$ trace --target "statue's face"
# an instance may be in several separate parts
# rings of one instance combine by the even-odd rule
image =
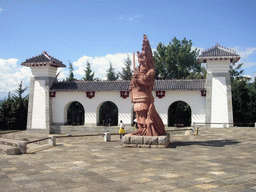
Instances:
[[[146,59],[142,57],[141,56],[138,60],[141,65],[146,66]]]
[[[147,73],[147,72],[149,69],[147,65],[147,61],[145,56],[144,58],[142,54],[140,58],[139,56],[140,69],[140,73],[145,73],[143,74]]]

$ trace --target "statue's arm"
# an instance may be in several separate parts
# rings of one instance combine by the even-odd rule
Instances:
[[[145,75],[139,76],[139,78],[137,80],[139,84],[147,86],[151,86],[152,85],[155,74],[155,70],[154,69],[150,69]]]

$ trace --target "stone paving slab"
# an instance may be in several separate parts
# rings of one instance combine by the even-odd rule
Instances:
[[[171,137],[171,143],[168,148],[127,148],[120,146],[121,142],[118,135],[111,135],[111,142],[104,142],[103,136],[91,137],[82,137],[57,139],[57,146],[36,152],[37,153],[17,156],[11,156],[0,154],[0,191],[31,191],[35,192],[54,191],[58,192],[79,191],[231,191],[256,191],[256,155],[255,151],[256,143],[256,128],[229,128],[223,129],[201,128],[198,136],[175,136]]]

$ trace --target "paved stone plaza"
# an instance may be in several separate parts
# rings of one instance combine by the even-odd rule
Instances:
[[[171,137],[171,145],[167,148],[154,149],[152,148],[127,148],[121,147],[119,137],[116,135],[111,137],[112,142],[105,143],[102,136],[57,139],[57,146],[48,149],[40,150],[34,153],[15,156],[0,154],[0,191],[31,191],[35,192],[40,191],[64,191],[170,191],[256,191],[256,155],[255,151],[256,143],[256,128],[231,128],[221,129],[201,128],[198,136],[184,136],[176,135]]]

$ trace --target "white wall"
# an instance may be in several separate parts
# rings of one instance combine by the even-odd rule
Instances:
[[[47,64],[46,66],[31,66],[32,76],[38,77],[43,76],[55,77],[57,71],[57,67],[54,67]]]
[[[225,74],[222,78],[220,75],[222,74],[229,73],[230,59],[225,60],[225,59],[220,60],[220,59],[214,60],[216,59],[209,60],[208,58],[207,63],[207,70],[209,74],[214,73],[220,73],[219,77],[213,77],[212,80],[212,86],[208,88],[212,89],[211,102],[211,127],[216,127],[214,128],[223,127],[223,123],[232,123],[234,122],[229,122],[228,111],[228,103],[227,88],[227,84]],[[227,124],[228,128],[231,125]],[[220,124],[213,124],[215,123],[222,123]]]
[[[168,125],[168,109],[172,103],[176,102],[177,101],[183,101],[187,103],[191,108],[192,117],[191,120],[192,125],[194,122],[201,123],[205,123],[205,97],[201,97],[201,93],[198,89],[198,91],[166,91],[165,96],[164,98],[160,99],[156,97],[155,93],[153,94],[155,98],[155,104],[156,110],[157,110],[165,125]]]
[[[126,124],[131,124],[131,113],[133,105],[130,101],[130,97],[125,99],[124,100],[121,96],[120,98],[120,92],[96,92],[94,97],[91,99],[87,98],[85,92],[57,92],[55,98],[52,98],[52,115],[53,123],[66,123],[67,121],[67,110],[69,106],[72,102],[76,101],[80,102],[83,106],[85,111],[85,124],[90,124],[95,125],[97,124],[99,120],[99,116],[98,112],[102,104],[107,101],[111,101],[112,102],[117,106],[119,115],[118,117],[118,121],[122,120]]]
[[[224,60],[226,59],[220,60],[218,58],[217,62],[215,59],[209,60],[208,58],[207,63],[207,69],[208,73],[225,73],[229,71],[230,61],[230,59]]]
[[[212,91],[211,118],[211,122],[214,123],[229,123],[228,112],[227,94],[226,79],[225,77],[215,77],[213,78],[212,79]],[[213,124],[210,126],[215,127],[223,127],[223,125],[217,124]]]
[[[95,96],[91,99],[87,98],[85,92],[57,92],[56,97],[52,98],[52,119],[53,123],[60,123],[62,124],[67,122],[67,111],[68,107],[72,102],[76,101],[80,102],[83,106],[85,111],[85,124],[94,125],[98,123],[99,116],[98,112],[100,107],[104,102],[109,101],[113,102],[117,106],[119,115],[118,116],[118,123],[121,119],[126,124],[131,124],[132,118],[133,105],[131,102],[131,98],[130,96],[124,99],[120,96],[120,92],[95,92]],[[167,91],[166,96],[160,99],[156,96],[155,91],[153,91],[153,95],[155,98],[155,107],[163,121],[165,125],[168,125],[168,109],[171,104],[176,101],[183,101],[189,104],[191,108],[192,112],[192,122],[205,122],[205,97],[201,97],[201,93],[198,89],[198,91]]]
[[[43,80],[38,80],[34,82],[34,94],[33,98],[32,115],[32,124],[31,128],[34,129],[46,129],[46,117],[45,98],[45,88],[44,90],[45,85],[45,81]]]
[[[85,105],[86,101],[85,102],[86,93],[82,92],[58,92],[57,91],[56,96],[51,98],[52,102],[52,122],[55,123],[66,123],[67,121],[67,110],[70,104],[75,101],[80,102],[83,106],[86,113],[88,106]]]

